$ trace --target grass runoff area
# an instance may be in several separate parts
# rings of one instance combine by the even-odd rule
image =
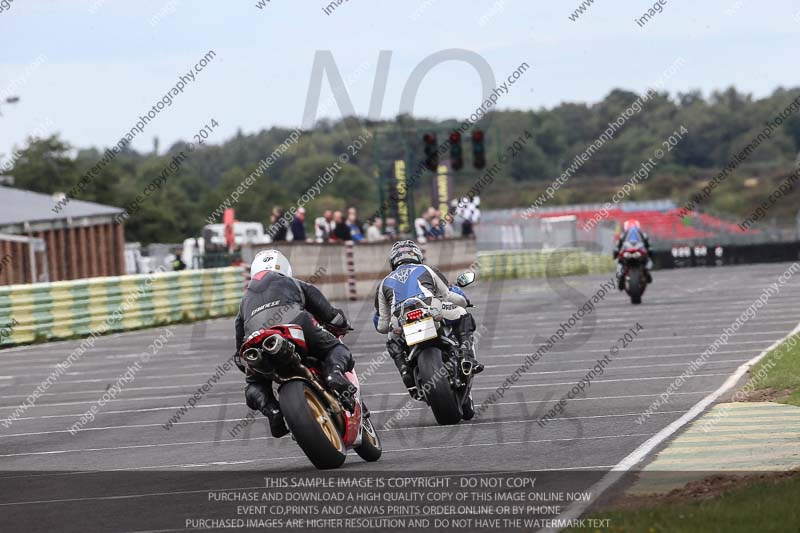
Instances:
[[[740,533],[758,532],[762,533],[800,531],[800,469],[789,472],[776,472],[750,476],[718,475],[710,477],[664,495],[656,495],[649,497],[624,497],[610,507],[592,513],[593,518],[610,519],[610,526],[596,531],[608,532],[655,533],[707,533],[711,532]],[[734,401],[771,401],[800,406],[800,335],[795,335],[774,349],[750,370],[748,383],[734,395]],[[569,532],[587,531],[568,528]]]
[[[666,495],[663,503],[653,504],[632,510],[625,510],[630,504],[623,503],[623,509],[597,512],[595,518],[610,519],[609,526],[596,531],[609,532],[652,533],[781,533],[797,531],[800,521],[800,471],[762,474],[759,478],[741,479],[730,484],[730,476],[719,476],[722,483],[715,491],[707,480]],[[586,529],[567,529],[568,532],[586,532]],[[727,488],[732,484],[739,488]]]
[[[755,391],[768,391],[773,393],[771,400],[800,407],[800,335],[795,335],[770,352],[769,354],[750,370],[750,381],[745,388],[751,387]]]

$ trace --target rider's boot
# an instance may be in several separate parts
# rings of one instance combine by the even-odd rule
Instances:
[[[475,415],[474,404],[471,393],[464,399],[462,406],[462,416],[463,420],[471,420]]]
[[[413,399],[419,399],[419,392],[416,386],[415,380],[406,362],[405,351],[396,339],[389,338],[386,345],[388,353],[393,360],[399,372],[404,385]]]
[[[457,338],[460,344],[459,348],[461,363],[461,370],[465,375],[478,374],[484,370],[484,365],[476,359],[473,333],[476,328],[475,321],[471,314],[467,313],[459,319],[454,329]]]
[[[249,408],[255,410],[259,411],[268,418],[272,436],[276,438],[282,437],[289,433],[278,402],[272,390],[272,383],[263,381],[248,377],[245,393],[246,403]]]
[[[354,398],[357,390],[354,384],[344,376],[344,372],[351,370],[353,366],[352,355],[347,347],[343,344],[338,344],[332,349],[323,365],[323,374],[326,385],[332,390],[338,394],[343,404],[347,409],[352,411],[354,405]]]

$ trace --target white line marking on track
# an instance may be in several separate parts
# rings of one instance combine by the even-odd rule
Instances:
[[[122,410],[106,411],[98,412],[95,417],[116,414],[124,414],[163,411],[174,411],[180,409],[182,406],[166,406],[162,407]],[[569,401],[586,401],[657,397],[659,394],[647,394],[574,398]],[[15,422],[26,420],[34,420],[56,418],[71,418],[80,417],[86,413],[69,413],[71,414],[43,415],[32,417],[22,417],[15,419]],[[245,406],[245,402],[237,402],[233,403],[218,403],[212,404],[196,405],[193,409],[206,409],[218,407],[227,406],[234,408],[240,406]],[[537,403],[551,403],[555,400],[535,400],[520,402],[496,402],[488,407],[528,404]],[[703,391],[689,392],[678,392],[672,394],[674,395],[693,395],[706,394],[713,391],[708,390]],[[384,410],[371,410],[372,413],[396,412],[394,408]],[[412,411],[427,409],[427,407],[417,407],[408,409]]]
[[[80,453],[145,448],[154,448],[176,446],[184,446],[204,444],[212,444],[216,442],[236,442],[241,439],[222,439],[214,441],[198,441],[124,446],[62,450],[5,454],[0,455],[0,457],[10,457],[52,455],[72,453]],[[408,451],[425,451],[437,449],[449,449],[463,447],[494,446],[501,446],[521,444],[553,442],[580,440],[588,440],[652,436],[652,433],[629,434],[566,438],[546,439],[523,441],[510,441],[502,443],[480,443],[403,449],[391,450],[384,450],[384,453],[392,453]],[[275,440],[271,437],[253,437],[249,440]]]
[[[137,424],[113,426],[105,426],[94,428],[80,428],[77,433],[93,431],[103,431],[123,429],[136,429],[150,427],[164,427],[163,423],[152,423],[148,424]],[[530,423],[536,422],[536,419],[523,419],[519,420],[489,421],[477,421],[457,426],[455,429],[466,429],[476,426]],[[547,423],[567,420],[592,419],[641,416],[644,412],[627,413],[570,417],[560,417],[552,419]],[[412,429],[454,429],[450,426],[428,425],[417,425],[394,428],[380,428],[380,432],[398,431]],[[171,427],[182,425],[211,424],[222,422],[241,422],[243,418],[230,418],[232,419],[191,421],[173,423]],[[70,430],[49,430],[51,431],[32,432],[2,435],[0,438],[5,438],[66,433]],[[658,411],[657,415],[683,413],[684,411]],[[373,415],[379,411],[372,411]]]
[[[793,330],[764,350],[758,355],[743,364],[716,390],[701,400],[682,416],[668,425],[639,446],[616,465],[597,483],[589,489],[595,501],[607,490],[615,484],[634,466],[645,459],[647,455],[664,442],[684,426],[693,420],[729,390],[733,388],[749,369],[787,339],[800,332],[800,323]],[[591,502],[576,502],[569,507],[560,515],[558,519],[569,520],[579,518],[588,508]],[[543,531],[556,531],[547,529]]]
[[[634,381],[670,379],[675,379],[681,376],[661,376],[657,377],[645,377],[614,379],[598,380],[593,381],[593,384]],[[573,385],[576,383],[570,382],[539,383],[531,384],[517,384],[512,388],[546,387],[550,386]],[[127,390],[159,390],[171,388],[193,387],[190,385],[141,387],[133,389],[124,389]],[[81,401],[44,404],[45,405],[71,405],[87,403],[93,403],[96,398]],[[104,391],[73,391],[69,392],[60,393],[60,395],[92,394],[100,392],[101,396]],[[729,374],[695,374],[689,378],[724,376]],[[114,399],[105,403],[125,401],[139,401],[149,398],[130,398],[128,399]],[[488,390],[496,390],[499,386],[492,386],[488,387],[473,387],[473,391]],[[232,385],[241,386],[241,382],[218,382],[217,385]],[[391,396],[403,396],[408,395],[408,392],[400,392],[396,393],[387,393]],[[8,405],[6,406],[0,406],[0,409],[16,409],[19,405]],[[364,395],[365,399],[379,397],[379,395],[374,394]],[[185,397],[182,395],[169,396],[161,398],[181,397]],[[388,382],[385,384],[393,384],[396,382]],[[13,397],[27,397],[25,396],[10,396]],[[56,392],[51,395],[59,395]],[[211,396],[211,394],[207,394],[206,397]]]

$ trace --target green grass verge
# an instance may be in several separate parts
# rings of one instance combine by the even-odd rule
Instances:
[[[795,477],[788,480],[776,482],[764,481],[726,492],[716,498],[705,501],[688,503],[657,504],[630,511],[611,511],[595,514],[593,518],[611,520],[608,527],[599,529],[587,528],[571,528],[563,531],[585,533],[589,531],[639,533],[783,533],[798,530],[800,523],[800,478]]]
[[[800,335],[795,335],[773,350],[750,370],[751,379],[745,387],[752,390],[761,390],[770,388],[778,390],[790,389],[793,391],[788,398],[784,398],[779,402],[800,406]]]

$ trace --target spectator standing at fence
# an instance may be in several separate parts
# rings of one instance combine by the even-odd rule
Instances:
[[[364,238],[360,222],[357,217],[357,213],[354,207],[348,210],[348,216],[347,225],[350,231],[351,235],[351,239],[355,242],[361,242]]]
[[[348,219],[352,219],[355,220],[361,227],[361,222],[358,218],[357,209],[355,206],[352,206],[348,208]]]
[[[383,223],[381,217],[376,217],[372,225],[367,228],[367,233],[366,238],[368,242],[377,242],[384,241],[388,238],[382,232]]]
[[[431,236],[431,211],[433,208],[431,207],[424,213],[414,221],[414,225],[417,241],[425,243]]]
[[[398,236],[398,231],[395,218],[389,216],[386,220],[386,224],[384,230],[385,235],[387,239],[393,242],[397,240]]]
[[[333,215],[333,228],[331,234],[331,240],[341,242],[346,242],[352,240],[351,230],[345,220],[342,212],[337,210]]]
[[[462,226],[462,237],[471,237],[474,233],[474,224],[479,222],[481,214],[479,206],[480,204],[480,198],[476,196],[471,200],[465,196],[459,204],[457,211],[457,215],[463,219]]]
[[[292,233],[293,239],[295,241],[304,242],[306,239],[306,232],[304,223],[306,211],[304,207],[299,207],[290,225],[290,229]]]
[[[332,210],[327,209],[323,212],[323,216],[319,217],[315,220],[315,235],[317,242],[326,242],[330,239],[333,225],[332,214]]]
[[[444,234],[444,238],[451,238],[455,237],[455,231],[453,225],[449,219],[442,219],[441,224],[442,230]]]
[[[432,240],[443,239],[445,236],[444,225],[440,218],[436,217],[431,220],[429,234],[429,238]]]
[[[282,220],[283,216],[283,210],[277,206],[273,208],[269,233],[273,242],[286,241],[288,229]]]

